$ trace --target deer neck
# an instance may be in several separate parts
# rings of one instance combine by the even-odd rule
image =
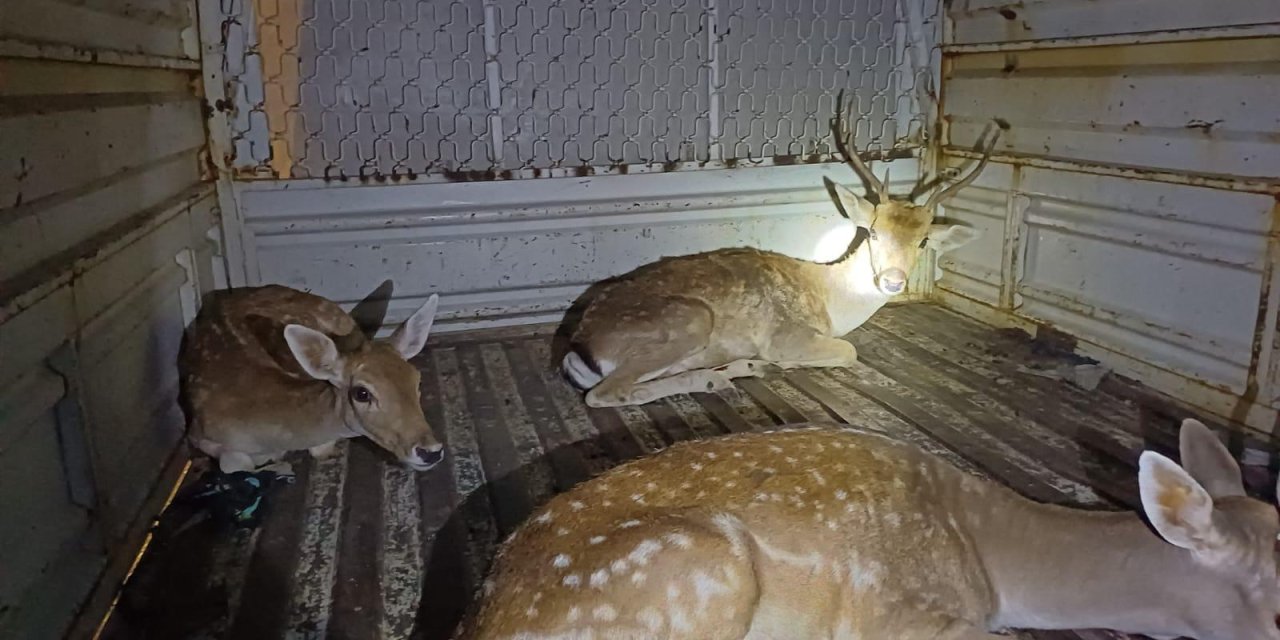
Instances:
[[[819,265],[827,292],[826,301],[833,330],[832,335],[841,336],[855,329],[889,301],[890,296],[883,293],[875,285],[874,270],[868,243],[862,242],[858,247],[836,261]]]
[[[966,524],[991,585],[996,605],[988,624],[992,629],[1015,628],[1056,629],[1102,628],[1134,632],[1167,629],[1170,638],[1189,633],[1189,625],[1180,614],[1192,610],[1187,584],[1206,585],[1221,579],[1193,560],[1190,554],[1160,539],[1137,515],[1126,512],[1096,512],[1035,503],[1001,490],[1002,498],[990,492],[967,492],[963,497]]]

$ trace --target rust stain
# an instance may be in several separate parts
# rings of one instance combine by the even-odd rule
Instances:
[[[270,165],[277,178],[286,179],[292,177],[293,161],[290,150],[294,146],[292,138],[298,134],[297,115],[290,107],[299,103],[300,76],[298,50],[301,21],[300,0],[254,0],[258,37],[264,76],[268,81],[264,89],[264,109],[270,134]]]
[[[1225,121],[1221,119],[1211,121],[1207,121],[1199,119],[1193,119],[1186,124],[1184,128],[1191,129],[1200,129],[1207,135],[1211,133],[1212,128]]]

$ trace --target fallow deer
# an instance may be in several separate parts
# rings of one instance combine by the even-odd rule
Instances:
[[[846,366],[857,359],[853,345],[838,338],[858,327],[904,288],[921,250],[928,246],[941,254],[977,238],[977,231],[966,226],[931,224],[937,205],[976,179],[986,165],[999,133],[990,125],[984,135],[986,145],[981,159],[967,175],[945,189],[933,189],[940,181],[920,181],[908,196],[895,198],[852,148],[852,134],[845,130],[841,92],[831,124],[836,147],[867,189],[865,198],[825,178],[827,189],[837,197],[840,211],[869,236],[860,243],[857,235],[842,258],[830,263],[818,263],[752,248],[733,248],[668,258],[643,266],[608,285],[588,303],[561,364],[565,373],[586,395],[587,405],[598,407],[643,404],[672,394],[728,388],[731,378],[761,375],[770,364],[781,368]],[[934,192],[922,206],[914,201],[929,189]]]
[[[555,497],[502,546],[474,616],[455,635],[466,640],[609,639],[980,639],[1011,628],[1050,629],[1102,628],[1163,638],[1186,636],[1200,640],[1276,640],[1280,597],[1274,548],[1280,528],[1275,506],[1245,496],[1239,467],[1215,435],[1201,423],[1187,419],[1180,432],[1181,466],[1151,450],[1141,454],[1137,474],[1142,506],[1155,532],[1136,513],[1081,510],[1037,503],[882,434],[827,427],[735,435],[681,444],[613,470]]]
[[[319,458],[330,454],[339,439],[365,436],[407,465],[422,471],[440,462],[444,452],[424,417],[419,394],[420,373],[407,361],[423,349],[434,319],[439,297],[433,295],[382,343],[371,339],[383,320],[392,285],[388,280],[348,314],[335,303],[319,296],[276,285],[211,292],[184,338],[178,365],[190,440],[195,447],[219,461],[220,468],[227,473],[254,469],[291,451],[306,449]]]

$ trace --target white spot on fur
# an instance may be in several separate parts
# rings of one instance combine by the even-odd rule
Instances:
[[[640,586],[646,581],[647,575],[642,571],[637,571],[631,575],[631,582],[636,586]]]
[[[540,524],[545,524],[550,523],[553,517],[550,511],[545,512],[536,518],[535,521]]]
[[[646,565],[652,556],[662,549],[662,545],[657,540],[643,540],[627,557],[634,563],[640,566]]]
[[[563,580],[563,585],[567,587],[576,588],[581,585],[581,578],[576,574],[568,574]]]
[[[525,609],[525,614],[527,618],[532,619],[538,617],[539,611],[536,607],[531,605]]]
[[[658,487],[657,483],[652,482],[648,482],[645,487],[647,491],[655,491]]]
[[[561,527],[557,530],[556,534],[561,537],[569,535],[570,532],[569,529]]]
[[[853,557],[848,560],[849,579],[854,588],[863,589],[876,586],[879,582],[882,572],[882,568],[879,563],[874,561],[864,564],[858,562]]]
[[[603,588],[607,583],[609,579],[609,575],[607,570],[601,569],[592,573],[589,580],[590,586],[597,589]]]
[[[885,520],[891,528],[898,528],[901,523],[901,518],[899,514],[895,513],[890,513],[885,516]]]
[[[584,509],[586,505],[580,501],[575,500],[569,503],[570,507],[575,511],[580,511]]]
[[[709,600],[716,596],[731,593],[731,589],[728,585],[713,578],[704,572],[700,571],[696,571],[693,575],[694,588],[700,608],[705,608]]]
[[[553,566],[557,568],[563,568],[567,567],[571,564],[571,560],[570,556],[563,554],[557,554],[553,559]]]
[[[620,524],[619,527],[621,529],[627,529],[636,527],[640,526],[641,522],[637,520],[629,520]]]
[[[681,595],[681,591],[679,587],[674,583],[669,583],[666,589],[666,594],[669,601],[675,601],[679,599]]]
[[[615,620],[617,616],[617,611],[611,606],[607,604],[602,604],[597,606],[593,610],[593,616],[596,620],[604,622],[611,622]]]
[[[705,457],[713,460],[718,458],[717,454],[713,452],[709,451],[705,453]]]
[[[746,550],[744,535],[740,521],[732,515],[727,513],[718,513],[711,518],[712,523],[730,543],[730,549],[732,554],[737,557],[744,557]]]
[[[838,500],[843,501],[847,500],[849,494],[845,490],[841,489],[837,489],[835,492],[835,496]]]
[[[602,535],[598,535],[590,538],[588,543],[592,545],[597,545],[607,540],[607,537]]]
[[[643,494],[638,494],[631,494],[631,500],[636,503],[640,505],[646,504],[644,498]]]
[[[628,570],[630,567],[629,563],[625,560],[620,559],[612,561],[610,568],[616,574],[621,574]]]
[[[736,458],[741,458],[743,457],[743,453],[739,451],[734,451],[732,455]]]
[[[665,534],[664,538],[667,542],[681,549],[687,550],[693,547],[693,541],[689,536],[683,533],[677,532]]]
[[[568,612],[566,618],[567,622],[571,623],[575,623],[579,621],[581,617],[581,609],[577,606],[572,606]]]
[[[646,607],[637,614],[637,621],[643,625],[652,633],[657,633],[662,627],[665,622],[664,616],[654,607]]]
[[[695,471],[700,471],[703,469],[703,465],[700,463],[695,462],[690,464],[690,467]]]

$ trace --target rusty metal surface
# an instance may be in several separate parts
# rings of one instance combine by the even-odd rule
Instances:
[[[121,601],[106,638],[402,638],[416,622],[429,638],[444,638],[480,579],[496,543],[546,498],[620,462],[682,440],[797,421],[834,419],[851,424],[873,425],[919,444],[965,469],[990,476],[1036,499],[1095,508],[1134,508],[1137,503],[1135,462],[1143,447],[1171,454],[1182,411],[1144,388],[1117,381],[1093,393],[1019,372],[1019,365],[1060,362],[1021,336],[998,332],[930,305],[906,305],[887,309],[851,336],[863,361],[851,369],[805,370],[743,382],[728,392],[674,397],[646,407],[590,410],[550,367],[551,335],[510,331],[455,334],[436,339],[417,363],[424,373],[423,398],[429,420],[448,443],[450,456],[436,470],[415,475],[394,467],[363,441],[351,441],[330,462],[301,461],[298,483],[274,494],[270,519],[254,534],[227,535],[196,528],[178,538],[157,541]],[[1258,493],[1269,493],[1271,476],[1264,467],[1247,467],[1247,484]],[[1085,640],[1117,636],[1096,632],[1024,634],[1042,640]],[[1231,447],[1271,448],[1231,432]]]

